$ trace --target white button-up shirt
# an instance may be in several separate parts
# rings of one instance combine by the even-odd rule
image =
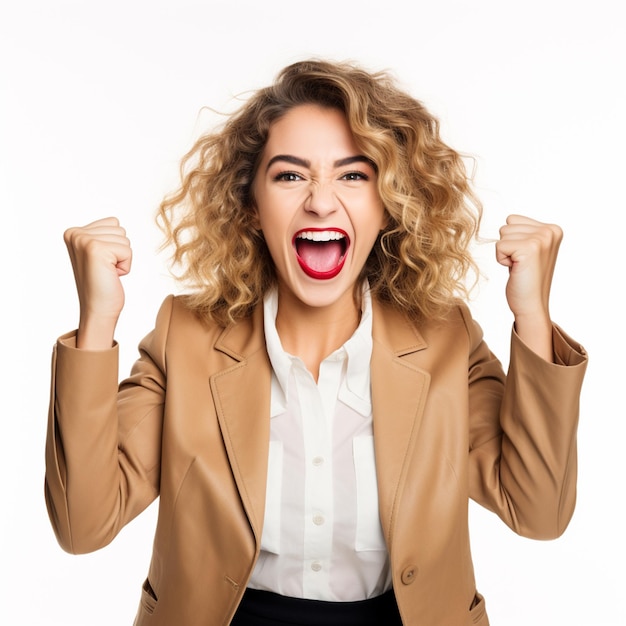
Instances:
[[[389,561],[380,523],[373,440],[370,380],[370,364],[372,348],[372,314],[370,293],[365,289],[361,321],[353,336],[341,347],[322,361],[317,384],[301,359],[284,352],[275,324],[279,298],[274,290],[264,300],[265,339],[272,368],[270,442],[265,515],[260,556],[249,583],[250,587],[293,597],[333,601],[353,601],[374,597],[391,588]]]

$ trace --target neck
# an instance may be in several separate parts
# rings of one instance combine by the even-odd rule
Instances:
[[[278,309],[276,323],[277,331],[284,349],[289,353],[302,359],[317,382],[321,362],[330,354],[339,348],[352,336],[359,324],[361,313],[357,306],[351,293],[346,294],[343,298],[327,307],[309,307],[291,294],[279,292]]]

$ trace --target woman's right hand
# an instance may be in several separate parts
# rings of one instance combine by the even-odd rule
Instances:
[[[106,349],[112,346],[115,327],[124,304],[124,292],[120,278],[130,271],[132,255],[131,247],[124,228],[120,226],[117,218],[111,217],[95,221],[82,227],[69,228],[64,234],[64,238],[72,264],[80,305],[80,318],[76,344],[79,349]]]

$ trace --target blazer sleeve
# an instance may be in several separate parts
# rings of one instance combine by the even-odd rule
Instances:
[[[579,414],[579,400],[587,359],[584,349],[569,337],[558,326],[553,326],[553,341],[554,363],[547,362],[529,349],[513,331],[511,341],[509,370],[505,380],[501,378],[500,365],[482,340],[482,332],[474,321],[466,320],[470,331],[471,350],[469,370],[470,450],[470,497],[498,515],[518,534],[537,539],[553,539],[563,534],[573,514],[576,498],[577,462],[577,430]]]
[[[45,497],[50,519],[60,545],[68,552],[83,553],[98,549],[109,543],[125,525],[143,510],[159,495],[159,485],[162,424],[166,382],[165,347],[172,306],[171,295],[161,306],[154,330],[143,339],[139,347],[140,357],[133,367],[132,376],[118,387],[118,347],[100,351],[77,350],[75,346],[75,331],[59,338],[53,351],[51,393],[46,444]]]

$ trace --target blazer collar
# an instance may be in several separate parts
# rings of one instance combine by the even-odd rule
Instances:
[[[225,328],[218,337],[215,343],[215,349],[229,356],[238,362],[243,361],[257,351],[265,348],[264,332],[263,327],[263,309],[262,305],[257,305],[253,311],[252,315],[240,321]]]
[[[372,330],[374,341],[379,343],[396,356],[401,357],[425,349],[428,345],[415,324],[411,323],[405,315],[389,306],[381,303],[374,299],[372,303],[373,311],[373,326]]]

